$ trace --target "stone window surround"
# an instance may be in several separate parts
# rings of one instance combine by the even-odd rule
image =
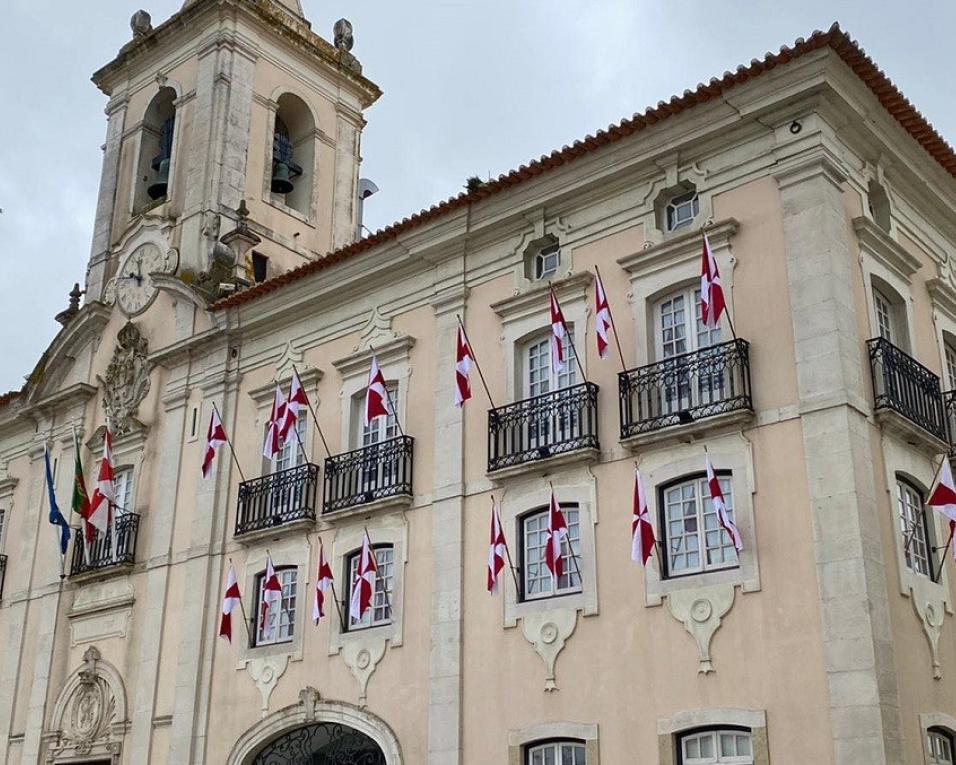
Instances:
[[[527,746],[540,742],[563,740],[576,740],[585,742],[586,760],[587,765],[600,765],[599,746],[599,727],[597,723],[581,723],[560,721],[536,724],[525,728],[510,730],[508,736],[508,765],[525,765],[524,753]]]
[[[658,159],[657,164],[664,173],[649,185],[641,202],[646,208],[644,223],[645,232],[653,232],[653,236],[647,236],[648,240],[653,238],[662,243],[681,236],[689,230],[699,231],[700,225],[713,218],[713,190],[700,182],[706,181],[706,174],[698,165],[692,164],[681,170],[679,163],[679,155],[675,153]],[[689,225],[672,231],[667,231],[665,206],[670,199],[693,189],[697,193],[699,204],[698,212]],[[652,198],[652,204],[646,204]]]
[[[585,467],[564,470],[553,476],[555,496],[560,504],[576,504],[579,515],[580,538],[578,563],[581,571],[582,585],[580,591],[521,601],[515,589],[514,577],[503,571],[500,579],[503,595],[503,627],[508,628],[517,626],[518,620],[532,614],[546,614],[556,609],[580,611],[586,616],[598,614],[598,600],[595,531],[597,522],[596,481],[592,473]],[[513,558],[517,564],[518,525],[519,520],[531,510],[549,507],[551,488],[537,477],[532,477],[527,480],[508,486],[501,496],[500,509],[502,528]]]
[[[668,235],[667,239],[658,244],[646,243],[643,250],[623,256],[616,262],[630,274],[631,288],[630,295],[636,332],[635,367],[655,362],[654,351],[656,345],[654,307],[657,302],[675,290],[699,282],[703,244],[699,228],[682,228]],[[719,268],[727,309],[721,321],[721,338],[731,338],[727,314],[734,315],[733,294],[733,283],[735,260],[731,248],[731,239],[740,227],[735,219],[728,218],[709,226],[707,230],[708,238]],[[701,209],[703,215],[704,205],[702,198]]]
[[[565,239],[571,227],[559,217],[546,218],[544,208],[540,208],[525,215],[528,226],[511,252],[511,256],[516,262],[513,270],[515,294],[518,295],[533,291],[547,283],[529,277],[530,273],[533,278],[533,256],[542,244],[550,241],[558,244],[560,248],[560,261],[557,272],[550,280],[554,282],[562,281],[573,275],[573,247]],[[529,270],[529,257],[532,262]]]
[[[124,144],[127,137],[133,137],[131,148],[133,160],[132,165],[133,181],[130,185],[128,205],[128,215],[132,218],[155,206],[156,202],[137,209],[136,200],[136,193],[139,182],[138,171],[142,142],[145,114],[155,97],[162,88],[171,88],[176,94],[173,104],[176,123],[174,128],[167,183],[167,193],[162,205],[172,200],[180,150],[182,130],[182,115],[180,107],[184,104],[183,87],[178,81],[166,78],[162,81],[155,81],[155,91],[146,103],[140,120],[124,132]],[[164,243],[163,250],[164,252],[168,243]]]
[[[740,563],[737,567],[661,579],[659,567],[655,561],[644,569],[645,607],[659,606],[670,593],[722,584],[739,585],[744,593],[760,591],[758,544],[756,540],[753,498],[755,487],[752,446],[739,432],[721,437],[708,444],[708,452],[715,469],[723,474],[729,471],[732,484],[735,522],[742,537],[743,549],[739,554]],[[693,444],[646,452],[638,465],[647,487],[648,511],[658,540],[663,538],[659,531],[660,521],[660,488],[685,476],[699,474],[705,469],[705,455],[702,444]],[[660,556],[659,550],[655,550],[654,556]]]
[[[949,733],[952,737],[956,738],[956,718],[943,713],[933,712],[931,713],[919,713],[919,723],[921,734],[922,744],[924,755],[924,762],[928,765],[930,761],[930,753],[928,749],[928,732],[932,729],[941,729]]]
[[[950,282],[941,277],[937,277],[927,282],[927,286],[932,302],[934,323],[936,327],[939,352],[941,374],[941,383],[944,391],[956,389],[956,380],[947,379],[945,358],[945,345],[949,342],[956,346],[956,287]]]
[[[132,512],[142,515],[146,509],[146,504],[147,497],[140,495],[143,461],[148,432],[145,427],[137,427],[134,421],[134,429],[130,432],[121,436],[114,435],[112,445],[114,472],[122,470],[132,470],[133,489],[130,501]],[[102,427],[97,428],[92,437],[86,441],[85,446],[93,455],[95,465],[99,465],[103,455],[103,433],[106,428]]]
[[[752,710],[733,708],[707,708],[680,712],[670,718],[658,718],[657,727],[660,757],[660,765],[678,765],[679,735],[705,729],[719,728],[723,726],[745,728],[751,732],[754,765],[770,765],[769,744],[767,734],[766,712],[762,710]]]
[[[349,643],[365,643],[376,640],[387,640],[392,647],[401,646],[403,641],[404,607],[404,578],[408,555],[408,526],[403,511],[395,511],[379,514],[368,520],[360,519],[346,521],[336,528],[329,563],[336,578],[341,577],[346,570],[346,561],[354,553],[361,548],[366,528],[373,546],[389,544],[393,547],[394,572],[393,589],[390,597],[391,621],[387,624],[343,632],[337,617],[329,620],[329,655],[337,654]],[[348,601],[352,583],[343,581],[336,589],[342,599]]]

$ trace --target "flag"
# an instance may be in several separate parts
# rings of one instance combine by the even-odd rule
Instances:
[[[639,470],[635,468],[635,478],[633,502],[632,533],[632,552],[631,556],[633,561],[639,561],[645,566],[648,559],[653,552],[656,541],[648,510],[644,488]]]
[[[505,565],[505,557],[507,553],[506,542],[502,529],[498,507],[493,496],[492,498],[490,543],[488,557],[487,588],[490,594],[497,594],[499,587],[498,577]]]
[[[232,641],[232,612],[236,607],[241,605],[241,597],[234,569],[231,562],[230,562],[222,607],[219,636],[224,637],[231,643]]]
[[[49,449],[45,448],[44,456],[45,462],[45,472],[49,503],[49,524],[60,527],[60,541],[59,543],[61,555],[66,555],[70,537],[70,528],[69,524],[59,509],[55,496],[53,477],[50,460]]]
[[[275,390],[273,405],[266,428],[266,435],[263,450],[263,455],[270,460],[274,459],[279,452],[282,445],[281,432],[286,416],[287,401],[278,383]]]
[[[112,437],[108,426],[104,431],[104,440],[103,455],[100,465],[95,489],[90,504],[90,510],[88,520],[99,532],[106,533],[112,521],[113,514],[112,509],[116,503],[112,457]]]
[[[710,246],[706,233],[703,233],[703,244],[701,282],[701,319],[705,326],[712,329],[718,327],[720,318],[726,307],[717,263]]]
[[[459,325],[457,336],[455,375],[455,406],[461,408],[464,402],[471,398],[470,373],[473,360],[472,351],[465,335],[464,329]]]
[[[213,407],[207,432],[207,437],[201,469],[203,479],[210,477],[213,460],[219,447],[227,442],[227,437],[217,409]]]
[[[320,538],[320,544],[318,570],[315,588],[315,594],[313,606],[313,621],[316,626],[325,615],[324,605],[325,603],[325,593],[329,589],[333,582],[333,576],[332,571],[324,555],[324,546]]]
[[[290,386],[290,392],[286,407],[285,417],[280,432],[280,437],[284,441],[293,430],[297,427],[300,409],[309,405],[309,401],[303,386],[297,372],[293,370],[293,375]]]
[[[354,582],[353,581],[350,602],[350,617],[356,621],[360,621],[372,604],[377,572],[377,562],[367,532],[366,533],[363,542]]]
[[[950,464],[948,457],[944,457],[936,487],[926,503],[949,520],[950,541],[956,531],[956,485],[954,481]],[[956,545],[953,549],[954,560],[956,560]]]
[[[260,622],[259,629],[263,640],[270,640],[273,635],[275,626],[278,622],[278,618],[272,621],[271,616],[274,611],[278,615],[281,604],[282,586],[276,573],[270,555],[267,554],[266,570],[262,580],[262,585],[260,607]]]
[[[363,423],[367,428],[375,418],[382,416],[386,417],[390,414],[389,399],[385,379],[379,367],[376,357],[372,355],[371,365],[363,415]]]
[[[601,359],[607,359],[609,344],[609,332],[613,326],[608,303],[602,281],[599,272],[596,276],[595,289],[595,297],[596,303],[595,326],[598,354]]]
[[[552,490],[550,504],[548,528],[546,539],[545,562],[552,575],[552,580],[556,588],[558,579],[564,574],[563,563],[562,540],[568,536],[568,529],[565,518],[559,506]]]
[[[80,450],[80,445],[74,428],[74,449],[75,453],[74,470],[74,486],[71,503],[71,510],[80,516],[82,520],[85,541],[89,544],[95,534],[95,530],[89,522],[89,518],[91,510],[89,496],[86,488]]]
[[[706,463],[707,479],[712,502],[719,524],[727,533],[733,543],[735,550],[739,553],[742,549],[742,539],[736,526],[729,516],[719,483],[709,457],[706,457]]]
[[[564,344],[566,324],[561,308],[553,289],[550,291],[550,306],[552,333],[551,333],[552,367],[555,372],[563,371],[565,364],[565,349]]]

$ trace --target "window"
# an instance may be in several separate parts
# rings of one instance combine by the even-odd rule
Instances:
[[[946,373],[946,380],[949,390],[956,389],[956,347],[950,342],[944,341],[944,361]]]
[[[549,279],[556,274],[560,265],[561,257],[560,245],[557,243],[552,243],[538,250],[534,259],[534,275],[536,280],[544,280]]]
[[[873,293],[874,309],[876,318],[878,335],[893,344],[897,344],[897,340],[895,326],[895,313],[893,305],[889,298],[882,292],[874,287]]]
[[[564,740],[530,745],[526,748],[526,754],[525,761],[526,765],[586,765],[586,747],[583,741]]]
[[[682,765],[753,765],[751,733],[746,730],[722,729],[696,732],[681,735],[680,752]]]
[[[303,409],[297,418],[295,432],[290,430],[276,457],[276,471],[282,471],[305,463],[306,459],[302,448],[306,442],[307,418]]]
[[[253,251],[251,255],[252,271],[253,281],[257,284],[266,281],[267,277],[269,258],[261,253]]]
[[[564,340],[565,362],[563,371],[554,373],[551,355],[551,334],[542,339],[534,341],[527,346],[525,357],[525,396],[531,398],[572,386],[576,384],[576,364],[568,337],[573,328],[570,324]]]
[[[898,509],[906,566],[917,574],[928,576],[933,576],[933,564],[932,547],[923,499],[921,492],[908,482],[898,477],[896,484]]]
[[[673,293],[657,303],[657,348],[658,358],[662,360],[686,353],[703,349],[719,343],[721,339],[720,326],[710,329],[702,322],[700,288],[689,288]]]
[[[665,207],[666,221],[666,231],[673,231],[690,225],[699,212],[699,198],[695,189],[672,197]]]
[[[309,217],[312,203],[314,156],[315,158],[315,122],[311,111],[304,101],[293,94],[285,93],[278,98],[278,107],[275,118],[272,146],[270,189],[273,194],[278,195],[286,206],[295,210],[304,216]]]
[[[952,736],[945,730],[941,728],[932,728],[927,733],[928,741],[929,765],[953,765],[954,761],[954,748]]]
[[[134,196],[134,210],[142,210],[167,198],[175,125],[175,109],[176,91],[169,87],[162,87],[147,106],[143,119],[137,172],[138,176]]]
[[[276,573],[282,587],[281,597],[278,610],[272,610],[268,615],[268,624],[263,624],[261,617],[261,607],[265,572],[260,573],[256,579],[256,618],[255,645],[259,646],[279,643],[290,642],[294,636],[295,617],[297,598],[297,569],[293,567],[277,568]],[[267,627],[272,629],[268,640],[265,636],[268,631]]]
[[[386,417],[377,417],[368,426],[364,425],[362,413],[365,405],[365,391],[356,397],[357,405],[357,419],[360,429],[360,446],[365,447],[400,436],[396,414],[399,405],[398,390],[397,384],[389,381],[386,385],[389,400],[386,404],[391,413]]]
[[[661,492],[661,527],[663,531],[661,543],[666,553],[666,576],[675,576],[733,567],[739,564],[732,541],[727,533],[720,525],[710,497],[706,476],[699,476],[664,488]],[[718,479],[730,519],[734,519],[732,486],[731,475],[719,475]]]
[[[392,615],[391,606],[394,590],[394,548],[390,545],[374,547],[378,571],[376,579],[372,605],[366,612],[361,620],[356,619],[349,615],[348,627],[349,631],[387,624],[391,622]],[[349,603],[351,600],[351,594],[355,581],[361,553],[360,549],[352,553],[348,558],[347,568],[349,587]]]
[[[132,468],[117,469],[114,475],[114,489],[116,501],[115,505],[119,514],[128,513],[133,511],[132,501],[133,499],[133,472]]]
[[[525,516],[519,520],[522,538],[521,551],[521,563],[523,598],[527,600],[581,591],[580,564],[580,525],[579,512],[576,506],[561,505],[568,529],[568,535],[562,546],[563,575],[557,579],[557,587],[554,591],[551,573],[545,561],[545,553],[548,529],[549,509],[544,509]]]

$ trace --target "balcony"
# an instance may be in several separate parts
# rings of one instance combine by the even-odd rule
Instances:
[[[943,393],[943,401],[944,413],[946,421],[949,447],[949,453],[951,457],[956,457],[956,389]]]
[[[323,515],[337,513],[372,503],[410,502],[412,493],[414,438],[404,435],[341,454],[326,458],[325,465]]]
[[[599,449],[598,430],[598,385],[586,382],[490,410],[488,414],[488,472],[500,475],[506,472],[523,472],[520,467],[545,460],[551,460],[566,455],[589,456]]]
[[[939,377],[896,346],[883,338],[874,338],[867,342],[873,382],[875,414],[882,425],[914,445],[920,444],[935,452],[948,451],[947,429]]]
[[[87,545],[83,541],[82,530],[75,528],[71,569],[70,576],[74,577],[120,566],[129,566],[134,562],[136,542],[140,517],[133,513],[116,514],[115,520],[111,527],[103,534],[98,533],[95,539]],[[117,542],[114,547],[114,533]]]
[[[621,440],[632,446],[670,438],[678,431],[681,436],[697,431],[749,420],[753,415],[748,341],[737,339],[619,373],[619,393]]]
[[[5,576],[7,564],[7,555],[0,554],[0,598],[2,598],[3,591],[5,582]]]
[[[243,482],[239,485],[237,514],[235,530],[236,537],[274,530],[278,527],[302,521],[314,523],[316,515],[319,467],[309,462],[288,469]]]

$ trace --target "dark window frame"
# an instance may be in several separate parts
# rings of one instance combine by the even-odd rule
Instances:
[[[675,752],[676,765],[684,765],[683,748],[683,738],[707,732],[727,731],[744,732],[750,734],[751,738],[751,755],[752,759],[756,759],[753,750],[753,728],[747,726],[734,724],[718,724],[714,725],[708,725],[685,729],[674,733],[673,737]]]
[[[906,475],[901,473],[894,473],[895,483],[902,483],[913,491],[920,499],[920,505],[922,516],[923,536],[926,547],[929,572],[927,579],[934,583],[938,583],[935,573],[937,563],[936,559],[937,551],[934,545],[935,535],[931,534],[930,527],[932,517],[926,504],[927,498],[926,494],[917,483]],[[903,549],[903,565],[917,576],[922,576],[916,569],[906,564],[906,550]],[[894,510],[899,516],[899,496],[894,496]]]
[[[258,643],[258,626],[260,618],[261,597],[260,590],[266,571],[265,567],[254,575],[254,593],[255,599],[252,624],[249,625],[249,648],[261,648],[279,644],[291,643],[295,638],[295,631],[294,622],[296,614],[292,618],[293,630],[288,640],[275,641],[261,644]],[[287,564],[273,567],[277,577],[282,571],[293,570],[298,574],[298,566],[293,564]],[[299,583],[296,575],[296,613],[298,612],[298,602],[299,596],[298,587]]]
[[[516,572],[519,585],[519,589],[516,595],[518,603],[533,602],[578,595],[584,591],[583,578],[583,570],[580,577],[580,588],[561,592],[552,591],[551,595],[529,598],[526,594],[526,585],[524,576],[525,566],[525,521],[532,516],[549,512],[550,504],[529,509],[516,517],[516,535],[517,555]],[[579,546],[581,545],[581,516],[580,503],[576,502],[557,503],[562,511],[566,509],[573,509],[578,512]],[[577,558],[582,559],[583,555],[579,553]],[[545,739],[535,743],[546,743]]]
[[[351,566],[352,560],[361,555],[362,545],[343,555],[344,575],[343,581],[347,583],[345,599],[343,605],[343,629],[347,634],[387,626],[394,623],[395,613],[395,607],[392,599],[394,594],[395,584],[397,580],[397,561],[395,557],[396,544],[389,542],[371,544],[371,549],[376,558],[376,565],[378,565],[377,554],[378,549],[391,549],[393,553],[393,590],[388,594],[389,622],[364,626],[351,624],[350,606],[354,582],[351,575]],[[373,587],[373,602],[370,607],[374,609],[374,599],[375,591]]]
[[[535,747],[550,744],[573,744],[585,746],[585,757],[587,757],[587,747],[588,741],[584,739],[580,739],[572,737],[551,737],[549,738],[539,739],[529,742],[522,745],[522,761],[523,765],[531,765],[531,750]]]

